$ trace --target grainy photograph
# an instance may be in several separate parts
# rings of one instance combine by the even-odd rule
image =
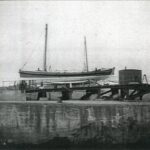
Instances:
[[[0,149],[5,150],[50,150],[79,150],[83,149],[90,150],[148,150],[150,146],[150,68],[150,1],[44,1],[32,1],[0,1],[0,102]]]

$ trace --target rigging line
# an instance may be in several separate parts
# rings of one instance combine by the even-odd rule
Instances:
[[[25,67],[32,56],[35,51],[36,48],[37,49],[38,46],[37,46],[39,42],[38,42],[40,39],[43,33],[42,31],[41,33],[38,40],[37,41],[36,45],[35,49],[34,49],[32,50],[28,58],[21,68],[22,69]]]

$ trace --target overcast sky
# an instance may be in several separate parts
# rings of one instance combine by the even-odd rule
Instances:
[[[23,69],[26,70],[35,70],[39,67],[42,68],[44,46],[45,26],[46,22],[48,25],[48,66],[51,66],[52,70],[62,70],[79,71],[83,70],[84,56],[84,35],[87,39],[87,43],[89,66],[90,70],[97,68],[105,68],[116,67],[116,75],[119,69],[124,69],[124,67],[131,68],[142,69],[144,73],[150,75],[150,2],[146,1],[100,1],[46,1],[42,2],[38,1],[13,1],[15,2],[0,1],[0,79],[15,78],[19,78],[18,70],[27,62]]]

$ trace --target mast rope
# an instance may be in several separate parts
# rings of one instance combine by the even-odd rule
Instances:
[[[35,51],[36,48],[37,50],[38,46],[37,46],[39,42],[38,42],[40,39],[43,33],[42,31],[41,33],[38,40],[37,41],[35,49],[32,49],[32,50],[28,58],[21,68],[21,70],[25,67],[32,56]]]

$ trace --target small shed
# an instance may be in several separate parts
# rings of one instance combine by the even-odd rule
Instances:
[[[142,71],[141,70],[133,69],[123,69],[125,70],[120,70],[119,73],[119,84],[123,85],[132,84],[141,84],[142,82]]]

